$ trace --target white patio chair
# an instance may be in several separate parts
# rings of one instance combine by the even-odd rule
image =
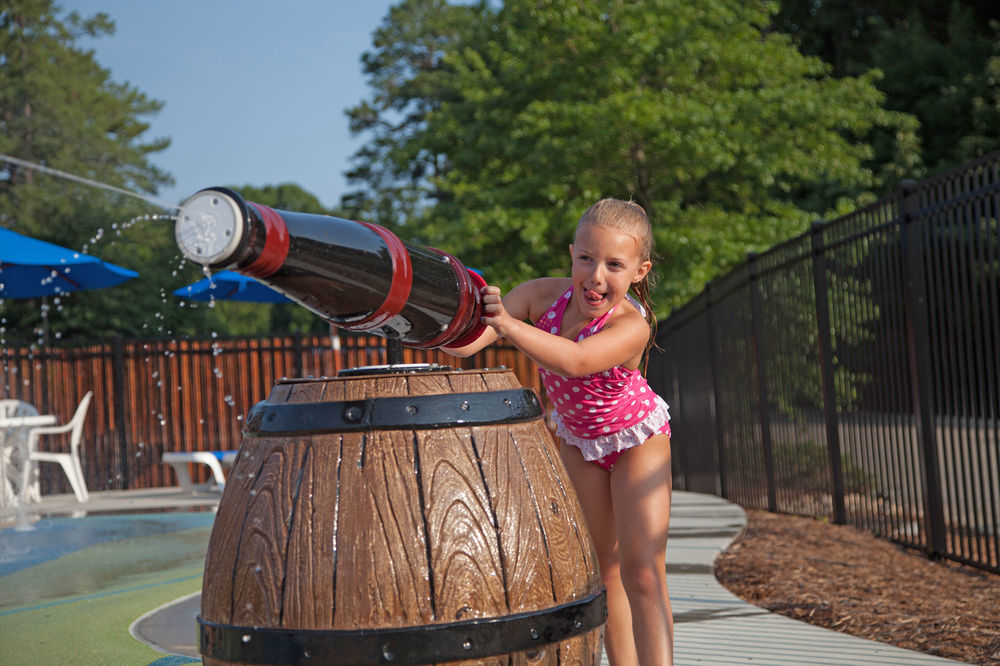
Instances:
[[[60,464],[66,474],[78,501],[82,503],[88,501],[89,497],[79,456],[79,451],[84,423],[93,392],[88,391],[79,404],[71,420],[62,426],[44,426],[32,428],[29,432],[28,461],[55,462]],[[70,431],[70,453],[44,451],[38,450],[39,439],[46,435],[62,434]],[[30,474],[31,464],[25,466],[25,488]]]

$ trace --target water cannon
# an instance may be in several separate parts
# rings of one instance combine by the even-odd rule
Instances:
[[[380,225],[324,215],[284,211],[244,200],[237,192],[217,186],[199,191],[180,205],[175,226],[176,242],[189,261],[211,270],[229,269],[255,278],[340,328],[378,335],[414,348],[459,347],[476,340],[484,329],[480,288],[486,284],[482,277],[445,252],[408,243]]]

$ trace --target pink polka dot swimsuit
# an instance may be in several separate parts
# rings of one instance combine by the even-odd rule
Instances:
[[[558,436],[580,449],[585,460],[594,462],[609,470],[622,452],[640,444],[650,437],[661,432],[669,434],[669,408],[663,400],[653,392],[639,370],[629,370],[618,366],[608,370],[583,377],[565,378],[545,369],[539,369],[542,382],[554,407],[553,418]],[[538,328],[558,336],[565,310],[572,295],[572,287],[552,305],[534,325]],[[613,308],[609,312],[591,321],[578,336],[577,342],[601,330],[613,312]]]

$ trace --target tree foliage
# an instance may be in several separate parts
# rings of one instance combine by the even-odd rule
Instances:
[[[362,186],[343,197],[342,205],[355,216],[396,230],[417,217],[425,202],[425,190],[429,179],[440,175],[445,166],[419,144],[427,132],[426,117],[450,91],[442,87],[440,76],[442,60],[449,48],[472,33],[484,9],[471,6],[454,6],[443,0],[408,0],[391,7],[385,20],[373,35],[374,50],[362,56],[363,69],[373,90],[372,97],[347,110],[350,129],[355,134],[365,133],[370,139],[355,155],[354,168],[347,174],[349,182]]]
[[[113,32],[113,23],[104,13],[85,19],[74,13],[61,18],[50,0],[14,0],[0,12],[0,153],[131,191],[155,195],[157,188],[171,179],[148,161],[150,156],[168,145],[167,139],[145,139],[148,124],[141,119],[162,107],[131,86],[114,83],[92,54],[75,46],[81,37],[98,37]],[[95,338],[113,334],[134,335],[164,334],[177,328],[186,318],[162,306],[171,282],[176,283],[174,258],[178,254],[168,225],[147,221],[149,215],[165,212],[136,199],[63,179],[4,161],[0,165],[0,223],[6,228],[90,253],[141,272],[141,277],[113,289],[74,293],[48,300],[47,306],[54,339]],[[6,341],[26,342],[37,338],[45,307],[37,300],[4,302],[0,308]]]
[[[877,126],[899,135],[899,159],[908,159],[914,124],[906,115],[884,110],[874,71],[855,77],[832,78],[829,65],[796,51],[788,36],[768,29],[776,7],[769,2],[656,0],[641,3],[527,0],[452,6],[438,0],[406,0],[390,13],[378,34],[395,36],[395,42],[376,41],[376,50],[365,58],[374,95],[350,113],[369,119],[355,129],[377,128],[375,140],[357,154],[359,181],[377,185],[388,199],[411,202],[406,208],[383,204],[382,213],[412,238],[447,249],[504,287],[533,276],[563,272],[576,219],[589,204],[606,195],[634,199],[645,207],[653,222],[660,259],[658,301],[664,311],[700,290],[706,280],[742,259],[748,250],[761,249],[802,230],[807,222],[880,185],[878,175],[865,165],[874,152],[864,139]],[[404,42],[410,34],[426,35],[428,26],[448,26],[430,46]],[[389,132],[401,109],[407,109],[405,132]],[[415,51],[425,56],[415,68]]]
[[[884,73],[875,85],[886,95],[886,107],[911,114],[918,119],[923,161],[927,171],[938,172],[1000,149],[1000,4],[990,0],[907,0],[869,0],[865,2],[784,2],[774,21],[774,28],[789,33],[804,53],[818,56],[832,65],[835,76],[857,75],[874,68]],[[918,168],[906,172],[906,178],[922,175]],[[882,135],[875,144],[884,145],[888,138]],[[876,159],[885,157],[882,150]]]

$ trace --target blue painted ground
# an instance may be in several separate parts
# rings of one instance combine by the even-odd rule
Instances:
[[[25,531],[10,529],[0,530],[0,577],[100,543],[138,537],[164,534],[199,527],[210,527],[214,518],[214,512],[167,512],[160,513],[88,515],[85,519],[64,517],[44,518],[34,524],[34,529]]]

